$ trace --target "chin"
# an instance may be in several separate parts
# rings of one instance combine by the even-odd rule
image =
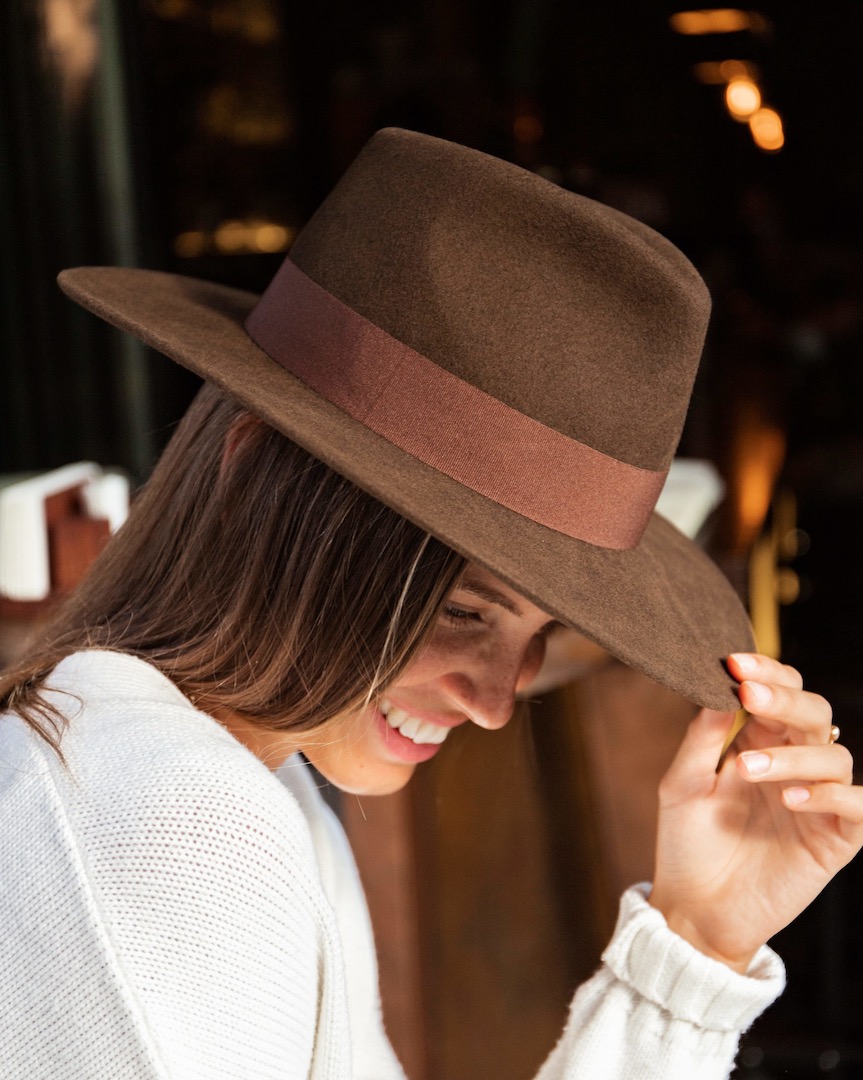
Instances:
[[[327,781],[344,793],[361,796],[380,796],[393,794],[405,787],[413,775],[415,766],[407,764],[377,764],[366,766],[343,767],[348,763],[335,763],[315,760],[310,756],[311,762]]]

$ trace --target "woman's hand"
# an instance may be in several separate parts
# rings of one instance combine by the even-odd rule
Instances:
[[[851,860],[863,843],[863,788],[852,786],[852,757],[840,743],[831,743],[832,712],[826,699],[803,690],[799,672],[763,656],[740,654],[729,658],[729,670],[740,682],[740,702],[753,716],[717,775],[716,766],[733,715],[703,710],[693,722],[661,786],[655,878],[650,902],[663,913],[670,927],[705,953],[744,972],[758,948],[790,922],[816,897],[833,875]]]

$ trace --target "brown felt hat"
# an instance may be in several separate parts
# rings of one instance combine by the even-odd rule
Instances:
[[[738,705],[722,659],[753,646],[747,615],[724,577],[697,547],[652,511],[681,432],[709,316],[709,296],[696,270],[671,243],[634,219],[487,155],[424,135],[389,128],[375,135],[303,231],[263,297],[186,277],[134,269],[82,268],[62,272],[59,284],[77,302],[221,387],[256,414],[375,496],[511,585],[550,614],[577,628],[624,661],[703,706],[731,710]]]

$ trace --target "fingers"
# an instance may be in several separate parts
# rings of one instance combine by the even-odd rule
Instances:
[[[764,726],[773,731],[785,729],[793,742],[815,745],[826,744],[829,740],[833,714],[830,704],[820,695],[779,685],[770,685],[746,681],[740,685],[739,696],[744,708],[759,720],[768,721]]]
[[[863,789],[842,784],[825,783],[813,786],[794,786],[786,788],[782,794],[783,801],[788,809],[804,813],[835,814],[853,827],[863,825]]]
[[[738,693],[743,707],[754,716],[763,727],[772,732],[785,731],[791,741],[798,744],[823,745],[829,741],[832,718],[832,710],[828,702],[820,695],[802,690],[802,678],[796,670],[775,660],[753,654],[735,654],[729,658],[729,668],[733,674],[738,673],[742,680]]]
[[[754,782],[803,780],[814,783],[826,782],[850,786],[853,778],[853,759],[846,747],[838,744],[814,746],[792,745],[765,750],[747,751],[738,755],[737,763],[740,774],[746,779]]]
[[[732,675],[740,681],[751,680],[776,685],[783,685],[793,689],[802,689],[803,685],[802,677],[796,669],[769,657],[758,654],[736,653],[728,656],[728,667]]]
[[[859,847],[863,840],[863,788],[853,785],[853,761],[848,749],[837,743],[818,746],[791,745],[762,751],[748,751],[739,755],[736,762],[739,773],[750,782],[770,781],[775,782],[797,781],[782,789],[781,798],[786,809],[799,813],[833,816],[844,840]]]

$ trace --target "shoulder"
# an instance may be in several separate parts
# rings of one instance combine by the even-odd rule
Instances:
[[[171,682],[145,662],[119,654],[96,652],[77,654],[61,664],[48,682],[70,719],[62,743],[66,766],[48,755],[49,767],[85,860],[108,858],[122,844],[125,859],[110,858],[114,874],[138,860],[146,860],[152,876],[172,871],[189,882],[198,874],[206,876],[263,874],[271,887],[279,885],[314,899],[320,892],[315,856],[306,819],[295,797],[255,758],[210,717],[196,710]]]

